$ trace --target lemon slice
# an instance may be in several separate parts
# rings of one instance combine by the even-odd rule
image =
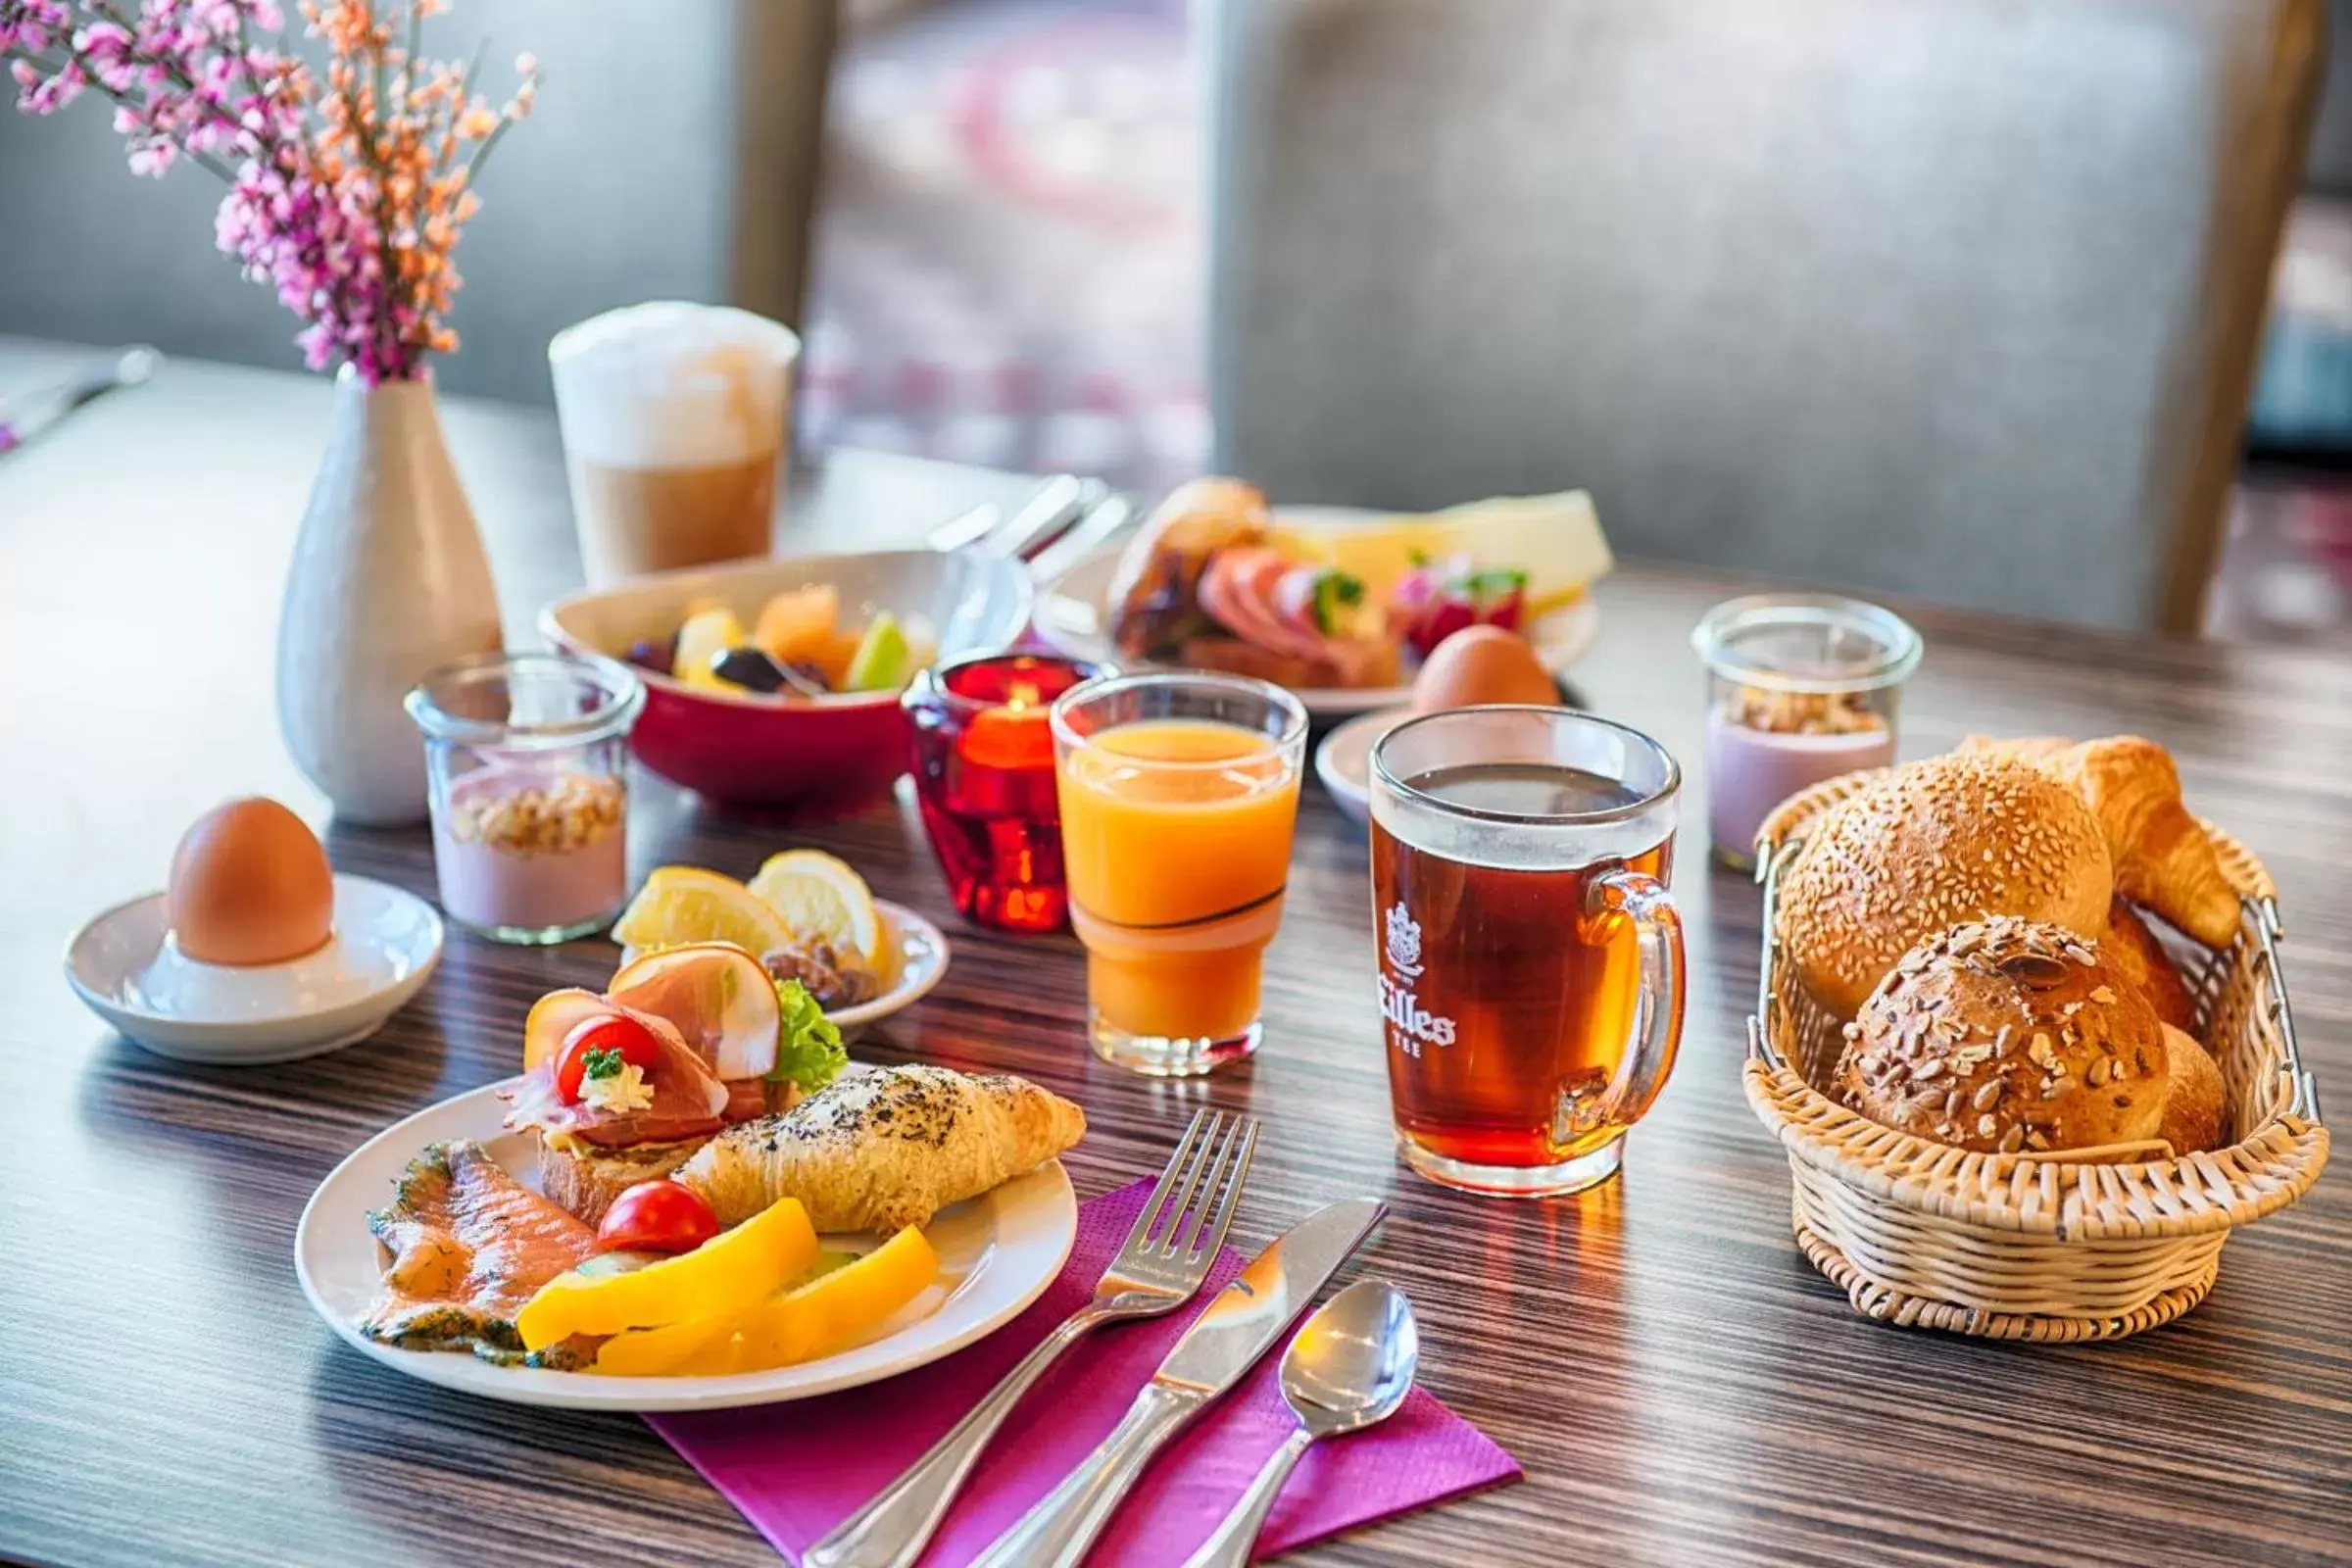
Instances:
[[[671,673],[688,686],[706,689],[736,689],[736,685],[715,674],[712,665],[719,655],[748,641],[737,616],[723,607],[711,607],[692,612],[679,628]]]
[[[800,942],[828,942],[838,953],[855,956],[889,983],[896,967],[886,960],[883,923],[868,887],[853,867],[833,856],[814,850],[794,850],[770,857],[750,883],[750,889],[775,912]]]
[[[769,905],[737,880],[697,866],[670,865],[656,868],[612,929],[612,939],[642,954],[691,943],[708,942],[731,943],[757,955],[792,942],[794,931]]]

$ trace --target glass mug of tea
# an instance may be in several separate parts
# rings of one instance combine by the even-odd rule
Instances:
[[[1431,713],[1392,728],[1371,752],[1372,871],[1383,1028],[1400,1153],[1408,1164],[1444,1184],[1502,1196],[1550,1197],[1598,1184],[1618,1171],[1624,1134],[1646,1111],[1673,1065],[1685,1007],[1685,962],[1680,919],[1668,891],[1680,771],[1672,756],[1644,734],[1607,720],[1551,707],[1485,707]]]

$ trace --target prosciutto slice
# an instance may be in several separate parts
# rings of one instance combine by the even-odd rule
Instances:
[[[646,1024],[661,1044],[661,1059],[643,1072],[653,1097],[651,1105],[636,1111],[613,1111],[587,1103],[565,1103],[556,1084],[554,1056],[540,1062],[513,1089],[500,1092],[512,1103],[506,1126],[566,1133],[586,1143],[608,1148],[675,1141],[711,1134],[723,1126],[731,1091],[666,1020],[615,1004],[615,1008]]]
[[[725,1080],[730,1096],[729,1101],[722,1113],[725,1121],[731,1124],[768,1114],[766,1087],[762,1079]]]

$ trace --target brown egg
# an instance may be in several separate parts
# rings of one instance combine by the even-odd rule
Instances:
[[[326,855],[310,828],[290,809],[271,800],[256,797],[228,802],[199,819],[182,838],[174,855],[166,896],[168,918],[182,954],[201,962],[230,965],[270,964],[299,956],[320,947],[330,936],[333,900],[332,872]]]
[[[1413,685],[1412,709],[1419,713],[1478,705],[1508,704],[1557,705],[1560,700],[1555,684],[1529,644],[1515,633],[1495,626],[1480,625],[1458,630],[1439,644],[1424,662]]]

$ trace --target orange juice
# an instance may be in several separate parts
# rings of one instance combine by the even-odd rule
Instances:
[[[1125,1034],[1173,1041],[1221,1042],[1253,1032],[1258,1012],[1261,956],[1279,923],[1299,786],[1297,753],[1260,730],[1205,719],[1152,717],[1100,730],[1059,758],[1058,794],[1064,861],[1073,923],[1088,950],[1090,1000],[1098,1021]]]

